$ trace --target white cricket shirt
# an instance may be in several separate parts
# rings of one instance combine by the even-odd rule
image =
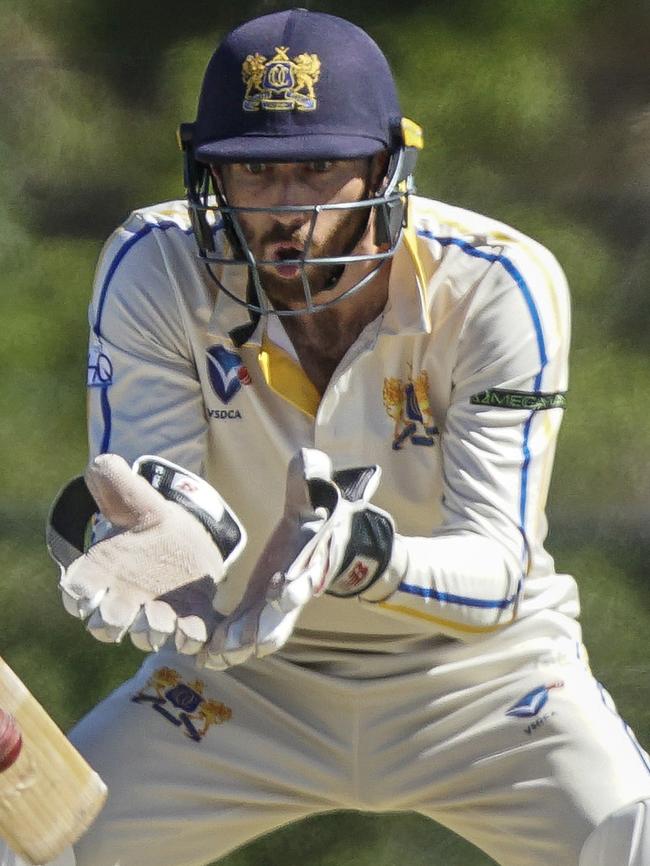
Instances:
[[[185,202],[172,202],[136,211],[109,239],[100,258],[90,313],[91,338],[88,370],[90,452],[115,451],[130,461],[145,453],[162,455],[207,478],[232,506],[248,530],[248,547],[227,578],[232,604],[239,598],[250,570],[283,509],[285,475],[289,459],[300,446],[321,448],[339,467],[378,463],[384,472],[374,503],[392,513],[409,565],[398,587],[381,581],[367,593],[375,602],[323,597],[306,605],[293,644],[392,651],[431,640],[477,641],[547,607],[573,618],[580,612],[574,579],[557,573],[543,545],[546,532],[545,503],[566,388],[570,321],[568,292],[562,271],[549,251],[512,228],[465,210],[420,198],[412,198],[407,228],[392,263],[388,303],[383,315],[367,326],[342,360],[322,399],[302,371],[279,319],[262,319],[246,344],[236,347],[229,332],[248,321],[248,312],[216,289],[198,258]],[[246,275],[230,266],[219,275],[237,293],[243,290]]]

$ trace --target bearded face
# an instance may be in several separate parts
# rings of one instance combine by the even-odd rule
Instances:
[[[217,180],[229,205],[238,208],[265,208],[264,212],[238,212],[235,218],[256,261],[267,263],[257,266],[264,291],[276,309],[299,310],[305,306],[305,283],[315,303],[327,302],[336,299],[343,268],[340,263],[302,265],[297,259],[332,258],[358,253],[364,254],[376,251],[370,239],[371,207],[342,207],[316,211],[315,206],[348,204],[366,199],[374,185],[375,176],[382,171],[383,161],[368,159],[278,164],[253,163],[224,165],[219,170]],[[357,279],[361,279],[368,263],[347,264],[346,270]],[[306,208],[302,210],[278,211],[278,207]]]

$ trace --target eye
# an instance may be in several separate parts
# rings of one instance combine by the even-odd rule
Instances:
[[[267,164],[259,162],[249,163],[244,164],[245,171],[252,175],[260,175],[264,173],[267,169]]]
[[[331,170],[333,166],[333,161],[327,160],[318,160],[307,163],[310,170],[316,173],[325,173]]]

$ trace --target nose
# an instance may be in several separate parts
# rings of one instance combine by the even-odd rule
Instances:
[[[276,209],[272,211],[273,220],[277,224],[281,225],[288,233],[297,234],[311,221],[311,213],[308,211],[297,211],[293,210],[285,211],[280,211]],[[296,202],[288,202],[286,203],[296,206]]]
[[[299,165],[291,164],[282,164],[274,166],[273,189],[273,207],[299,207],[314,205],[314,193],[304,181],[302,177]],[[285,224],[301,224],[309,220],[311,215],[310,211],[281,211],[276,213],[278,220]]]

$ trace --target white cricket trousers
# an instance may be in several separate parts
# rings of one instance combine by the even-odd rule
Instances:
[[[423,668],[424,654],[401,656],[341,655],[336,663],[329,654],[305,667],[274,656],[220,673],[197,670],[191,659],[164,651],[148,657],[138,674],[96,707],[70,736],[109,785],[109,799],[104,812],[75,849],[77,866],[204,866],[258,836],[313,814],[339,809],[418,812],[444,824],[488,853],[500,866],[584,866],[579,854],[594,828],[625,805],[650,798],[649,760],[579,656],[581,648],[572,637],[548,637],[548,622],[538,635],[515,624],[504,637],[482,641],[480,655],[474,647],[455,644],[436,652],[436,667]],[[586,866],[650,866],[639,854],[605,854],[598,838]],[[619,821],[614,831],[627,833]]]

